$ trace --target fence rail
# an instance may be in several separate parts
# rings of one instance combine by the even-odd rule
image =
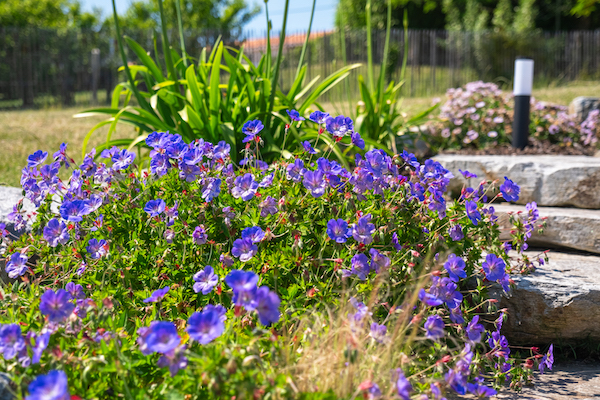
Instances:
[[[386,80],[400,81],[406,39],[408,47],[403,95],[407,97],[441,95],[448,87],[457,87],[474,80],[495,81],[510,86],[515,56],[528,56],[535,60],[535,85],[542,86],[551,83],[560,85],[576,80],[600,80],[600,31],[538,32],[525,35],[502,34],[491,32],[456,32],[437,30],[409,30],[406,38],[402,30],[392,30]],[[73,30],[21,29],[2,27],[0,31],[0,108],[28,107],[48,105],[81,106],[108,101],[117,82],[123,79],[117,72],[121,62],[116,50],[115,38],[97,32]],[[349,85],[339,85],[322,100],[332,102],[359,98],[356,79],[359,74],[366,75],[367,47],[365,31],[319,32],[311,35],[306,57],[308,79],[327,76],[346,63],[363,63],[362,67],[352,72]],[[284,90],[293,81],[305,33],[289,35],[285,42],[280,83]],[[244,52],[253,62],[257,62],[266,50],[264,35],[246,33],[234,40],[225,34],[229,44],[236,47],[244,46]],[[210,46],[219,36],[218,32],[185,32],[186,48],[190,56],[197,59],[203,46]],[[151,32],[125,32],[134,38],[153,55],[155,46],[160,49],[160,39]],[[377,72],[383,59],[385,32],[374,31],[373,36],[374,65]],[[342,54],[342,40],[345,44],[346,54]],[[277,49],[272,43],[274,55]],[[130,55],[132,63],[137,61]],[[174,36],[172,43],[178,43]]]

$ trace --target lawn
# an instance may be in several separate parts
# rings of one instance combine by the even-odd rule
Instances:
[[[81,144],[85,136],[94,125],[106,118],[102,116],[75,119],[71,117],[81,109],[54,109],[11,111],[0,112],[0,180],[0,185],[19,186],[19,181],[21,170],[26,163],[28,155],[39,149],[57,149],[62,142],[69,142],[69,154],[79,162],[81,157]],[[577,96],[594,96],[600,93],[600,82],[576,82],[566,86],[535,89],[533,94],[537,99],[567,105]],[[426,108],[432,103],[433,97],[404,98],[400,106],[405,113],[410,116]],[[108,128],[104,127],[95,133],[90,142],[90,148],[103,142]],[[348,109],[347,104],[324,103],[323,106],[332,113],[344,112]],[[132,128],[121,124],[113,138],[133,136]]]

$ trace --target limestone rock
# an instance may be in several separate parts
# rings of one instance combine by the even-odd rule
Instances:
[[[581,124],[587,117],[590,111],[597,109],[600,109],[600,98],[596,97],[591,97],[579,96],[572,101],[569,106],[569,114],[577,114],[578,120]]]
[[[530,245],[543,248],[552,248],[561,247],[590,252],[600,254],[600,210],[585,210],[570,208],[546,207],[538,207],[540,218],[546,218],[546,225],[541,235],[536,228],[528,242]],[[501,238],[505,240],[509,238],[508,232],[511,226],[508,213],[521,213],[525,219],[527,212],[524,206],[503,203],[494,205],[503,234]]]
[[[13,207],[17,202],[23,198],[22,189],[13,187],[0,186],[0,222],[5,223],[8,231],[12,234],[20,234],[24,233],[15,231],[12,223],[8,220],[7,216],[13,211]],[[33,203],[27,199],[24,199],[23,210],[26,212],[31,212],[35,210],[35,207]]]
[[[511,276],[517,286],[511,292],[510,296],[506,296],[499,288],[491,291],[491,295],[499,300],[499,308],[508,308],[509,319],[504,322],[502,330],[512,345],[520,344],[527,345],[547,343],[581,342],[587,340],[600,341],[600,257],[550,252],[549,257],[550,261],[529,275],[517,275]],[[536,253],[530,252],[528,256],[533,257]]]
[[[518,204],[525,204],[532,201],[537,202],[538,206],[571,206],[590,209],[600,209],[600,158],[583,156],[530,155],[526,156],[466,155],[439,155],[433,158],[454,174],[455,178],[451,180],[449,187],[450,192],[454,195],[458,195],[464,184],[476,188],[481,180],[498,180],[501,184],[506,176],[522,187]],[[479,177],[465,180],[458,169],[471,171]]]

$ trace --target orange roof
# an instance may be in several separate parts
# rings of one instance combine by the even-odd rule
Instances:
[[[306,37],[306,33],[300,33],[296,34],[287,35],[284,43],[284,47],[291,47],[302,46]],[[244,47],[247,49],[255,49],[266,48],[267,44],[267,37],[249,39],[244,42]],[[310,39],[318,38],[333,33],[333,31],[322,31],[320,32],[312,32],[310,35]],[[276,35],[270,38],[272,48],[273,47],[277,47],[279,44],[279,35]]]

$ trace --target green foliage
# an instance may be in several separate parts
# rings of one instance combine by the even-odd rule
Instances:
[[[99,13],[93,14],[81,11],[81,5],[79,1],[75,0],[3,0],[0,4],[0,26],[5,27],[65,28],[70,27],[91,28],[99,23]]]
[[[285,127],[290,121],[285,112],[286,109],[297,109],[302,116],[318,101],[319,97],[344,79],[358,64],[351,65],[341,68],[319,82],[319,77],[305,83],[306,66],[301,66],[297,75],[286,94],[279,87],[278,73],[282,56],[282,46],[274,63],[269,50],[255,66],[242,50],[226,47],[222,41],[216,42],[209,55],[205,47],[197,61],[190,58],[185,58],[168,46],[166,24],[162,24],[162,39],[166,70],[156,61],[133,39],[125,37],[126,42],[141,64],[129,67],[123,49],[121,50],[127,81],[119,84],[114,90],[111,107],[86,110],[75,117],[82,117],[98,114],[111,115],[110,119],[95,126],[87,135],[85,143],[100,126],[111,125],[107,135],[106,148],[116,144],[132,147],[142,143],[148,134],[157,131],[174,131],[180,133],[187,142],[200,138],[216,142],[224,140],[232,146],[233,159],[238,160],[243,146],[241,140],[246,136],[240,131],[245,122],[258,118],[264,120],[266,128],[263,134],[266,144],[263,155],[268,161],[283,153],[288,155],[300,145],[301,139],[293,126],[288,140]],[[135,126],[138,136],[129,140],[111,141],[111,136],[119,123]]]

